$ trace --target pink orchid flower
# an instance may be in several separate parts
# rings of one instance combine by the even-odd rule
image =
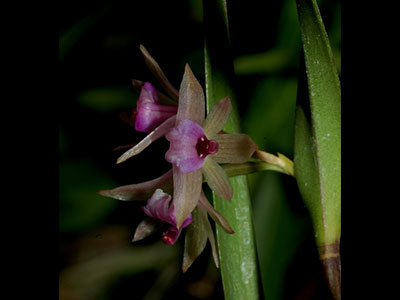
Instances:
[[[172,169],[158,178],[142,183],[127,185],[108,190],[98,191],[101,195],[125,201],[134,200],[147,200],[147,205],[142,208],[148,217],[139,224],[136,230],[133,241],[140,240],[154,231],[160,222],[167,222],[170,226],[163,236],[163,241],[168,244],[174,244],[181,232],[182,228],[186,227],[191,223],[196,224],[188,227],[188,233],[186,237],[183,268],[185,272],[203,250],[208,238],[210,242],[215,263],[218,267],[218,259],[213,231],[208,219],[208,215],[228,233],[234,233],[228,222],[207,200],[202,190],[202,182],[205,180],[213,191],[218,195],[230,201],[232,197],[232,190],[226,173],[219,163],[226,164],[240,164],[248,161],[256,150],[258,146],[246,134],[228,134],[221,131],[229,117],[232,108],[228,96],[213,106],[205,119],[205,99],[202,87],[197,80],[188,65],[186,65],[179,92],[170,84],[159,66],[142,45],[141,50],[150,69],[170,96],[175,99],[179,99],[178,107],[172,105],[166,108],[158,102],[159,96],[166,97],[160,93],[149,83],[142,83],[138,81],[141,87],[141,93],[138,100],[135,128],[149,133],[145,138],[118,158],[117,163],[121,163],[131,157],[140,153],[154,141],[165,135],[171,146],[165,156],[172,165]],[[195,240],[196,246],[186,248],[186,244],[190,245]],[[196,217],[192,216],[194,210]],[[174,194],[172,200],[170,194]]]
[[[187,227],[193,220],[192,216],[190,215],[185,219],[180,229],[177,229],[176,222],[173,205],[170,205],[171,201],[171,196],[165,193],[160,189],[156,189],[152,196],[147,201],[147,205],[142,207],[142,208],[146,215],[153,219],[160,220],[169,224],[170,226],[167,231],[163,233],[162,237],[162,241],[166,244],[171,245],[175,243],[179,236],[183,228]],[[134,242],[141,239],[148,235],[151,231],[148,226],[144,226],[142,221],[138,226],[134,236]]]
[[[205,99],[203,89],[187,64],[179,92],[179,102],[177,114],[170,117],[157,127],[140,142],[118,158],[117,163],[120,163],[141,152],[157,139],[165,135],[170,142],[170,148],[166,154],[166,159],[173,164],[173,180],[174,192],[173,199],[178,229],[185,219],[195,208],[200,197],[203,176],[212,190],[218,195],[230,201],[232,197],[232,190],[226,173],[218,163],[243,163],[250,159],[257,147],[250,137],[245,134],[226,134],[221,131],[229,117],[232,108],[228,96],[216,103],[205,119]]]
[[[244,163],[250,159],[257,147],[250,137],[244,134],[227,134],[221,132],[230,115],[232,107],[228,97],[221,100],[213,106],[205,119],[205,98],[202,88],[187,64],[179,92],[179,104],[174,127],[167,132],[166,137],[170,142],[170,147],[166,155],[166,159],[173,164],[173,180],[174,190],[173,199],[178,229],[185,219],[195,208],[199,200],[202,188],[203,175],[212,190],[219,196],[231,201],[233,192],[226,173],[218,163]]]

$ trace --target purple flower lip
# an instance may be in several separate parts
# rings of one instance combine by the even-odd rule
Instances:
[[[178,125],[178,126],[170,130],[166,137],[170,142],[170,148],[165,156],[166,160],[178,167],[182,174],[195,171],[203,167],[205,158],[210,154],[215,154],[218,150],[218,143],[213,140],[208,140],[204,133],[203,128],[197,123],[188,119],[183,119]]]
[[[211,141],[207,139],[207,138],[204,134],[198,141],[196,146],[197,152],[200,158],[204,158],[208,155],[211,154],[215,154],[218,150],[218,144],[216,141],[212,140]]]
[[[170,130],[166,136],[166,140],[170,141],[170,148],[165,155],[166,160],[178,167],[180,172],[184,174],[198,170],[204,165],[204,158],[200,157],[198,153],[197,146],[199,140],[204,137],[204,129],[197,123],[188,119],[184,119],[174,128]]]
[[[179,230],[175,227],[171,227],[173,226],[169,227],[167,231],[163,234],[162,239],[163,242],[168,245],[171,245],[175,243],[180,234],[181,230]]]

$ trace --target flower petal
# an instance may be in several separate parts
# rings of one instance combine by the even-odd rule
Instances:
[[[146,102],[148,103],[143,103],[139,106],[137,106],[137,113],[135,123],[135,130],[141,132],[150,132],[162,123],[168,119],[176,114],[178,106],[173,106],[161,105],[157,103],[150,103]]]
[[[146,206],[141,207],[146,214],[146,215],[152,218],[161,220],[170,224],[174,226],[176,221],[169,215],[170,204],[172,197],[161,189],[156,189],[152,196],[147,200]]]
[[[207,234],[204,222],[198,207],[192,212],[193,219],[193,223],[188,228],[185,235],[185,242],[183,260],[182,271],[186,272],[192,264],[203,251],[206,245],[207,241]]]
[[[133,147],[127,151],[121,156],[117,159],[117,164],[121,163],[133,156],[138,154],[144,150],[146,148],[154,141],[163,136],[174,126],[176,117],[175,115],[165,121],[156,128],[141,141]]]
[[[212,139],[217,142],[219,147],[217,152],[209,156],[219,163],[242,163],[246,162],[250,159],[253,154],[256,149],[257,151],[257,146],[254,142],[248,135],[244,134],[218,134]]]
[[[170,149],[166,152],[165,157],[167,161],[177,166],[181,173],[185,173],[192,172],[199,169],[203,166],[204,159],[199,157],[196,147],[198,141],[204,134],[203,128],[195,122],[185,119],[180,122],[176,127],[170,130],[166,136],[166,138],[170,143]]]
[[[160,104],[167,105],[177,105],[177,101],[173,99],[159,91],[158,90],[159,102]],[[142,87],[144,86],[144,82],[140,81],[141,80],[132,79],[132,84],[135,89],[140,92]]]
[[[228,119],[232,109],[232,106],[229,97],[226,97],[218,102],[212,107],[205,120],[203,128],[204,128],[205,134],[208,139],[211,139],[217,134],[221,131]]]
[[[158,94],[156,88],[149,82],[145,82],[142,87],[137,101],[137,106],[139,106],[144,103],[148,102],[153,103],[158,103]]]
[[[122,186],[116,188],[111,190],[103,190],[99,191],[100,195],[112,198],[119,200],[127,201],[136,200],[148,200],[153,194],[155,190],[159,188],[163,190],[167,193],[172,194],[173,184],[172,180],[173,176],[172,168],[171,170],[159,177],[150,181],[134,184]]]
[[[211,245],[213,258],[217,268],[219,268],[219,262],[216,245],[213,231],[212,227],[208,219],[207,211],[205,208],[201,207],[199,207],[199,211],[201,216],[202,221],[203,221],[206,233]]]
[[[174,188],[173,203],[175,210],[175,214],[176,218],[177,228],[180,228],[186,218],[193,210],[196,206],[199,199],[202,186],[202,174],[201,169],[193,172],[183,174],[179,170],[174,164],[173,166],[173,182]]]
[[[179,92],[179,105],[177,115],[176,124],[177,126],[181,120],[188,119],[198,123],[200,125],[202,125],[204,121],[205,109],[205,99],[203,90],[200,84],[195,77],[190,68],[189,65],[186,65],[185,70],[181,84]]]
[[[203,207],[205,208],[215,222],[222,227],[225,232],[229,234],[233,234],[234,232],[227,220],[216,210],[214,208],[209,202],[205,196],[203,191],[200,198],[198,206]]]
[[[233,191],[226,173],[222,167],[216,163],[211,156],[206,157],[203,168],[202,168],[205,179],[210,187],[217,195],[230,201],[231,201],[233,195]]]
[[[140,222],[136,229],[132,242],[135,242],[143,239],[155,232],[155,231],[161,227],[162,222],[158,220],[154,219],[147,217],[149,218],[145,218],[142,222]]]
[[[172,85],[168,80],[161,69],[159,65],[149,53],[142,44],[141,46],[140,44],[140,49],[145,59],[146,63],[150,69],[153,74],[157,79],[163,88],[166,90],[169,95],[175,99],[178,99],[179,94],[178,92]]]

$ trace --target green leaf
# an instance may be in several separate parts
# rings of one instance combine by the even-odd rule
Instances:
[[[115,184],[111,178],[104,174],[91,162],[76,160],[68,160],[60,163],[59,172],[59,190],[60,204],[59,226],[60,232],[76,232],[88,230],[99,224],[117,207],[118,203],[113,199],[102,197],[96,193],[105,186]]]
[[[134,90],[130,88],[120,87],[97,87],[99,88],[88,89],[83,91],[78,95],[77,100],[80,105],[98,112],[104,112],[115,111],[125,109],[129,109],[135,106],[138,95]]]
[[[213,194],[214,206],[228,221],[235,232],[234,234],[227,234],[222,228],[216,227],[221,274],[224,289],[225,299],[259,299],[257,266],[250,197],[246,176],[237,176],[230,179],[234,194],[231,203]],[[226,1],[204,0],[204,23],[206,32],[205,51],[206,91],[208,112],[215,103],[226,96],[230,97],[233,109],[224,130],[229,133],[240,133],[239,118],[233,88],[233,63],[231,55],[226,5]]]
[[[256,187],[251,189],[252,193],[252,199],[254,204],[253,213],[257,246],[257,251],[260,264],[260,274],[263,285],[265,299],[272,300],[283,299],[285,290],[285,276],[301,244],[312,229],[308,218],[297,213],[290,207],[281,175],[274,172],[263,172],[249,176],[250,181],[257,179],[258,183]]]
[[[61,34],[59,40],[59,61],[63,60],[65,56],[96,24],[98,21],[107,14],[114,5],[108,3],[95,11],[93,11],[78,22],[70,28]]]
[[[301,28],[307,79],[307,86],[299,87],[299,104],[303,112],[298,107],[296,116],[295,151],[295,169],[300,190],[305,196],[305,201],[310,207],[315,220],[317,239],[318,244],[325,243],[334,243],[340,238],[341,164],[341,95],[340,86],[328,39],[315,1],[298,1],[299,9],[299,17]],[[310,184],[309,180],[318,181],[318,193],[311,198],[309,194]],[[309,91],[304,96],[305,88]],[[314,162],[311,162],[310,156],[311,154]],[[314,209],[317,204],[320,209]]]
[[[298,12],[303,46],[304,60],[301,70],[301,76],[299,80],[298,105],[296,112],[295,141],[294,156],[295,172],[300,192],[310,212],[314,228],[318,250],[328,278],[328,282],[335,299],[340,299],[340,263],[339,248],[341,225],[341,93],[339,80],[328,38],[315,0],[297,0]],[[329,262],[330,266],[324,263]]]

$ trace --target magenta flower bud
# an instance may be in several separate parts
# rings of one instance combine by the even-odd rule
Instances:
[[[174,207],[172,204],[170,207],[171,200],[171,196],[165,193],[161,189],[157,189],[153,194],[151,198],[147,202],[146,206],[142,207],[143,211],[150,217],[154,219],[157,219],[170,224],[171,225],[166,232],[163,233],[162,241],[167,244],[171,245],[175,243],[179,236],[183,228],[187,227],[193,220],[192,216],[190,213],[184,221],[181,227],[177,229]]]
[[[136,108],[133,112],[135,119],[135,130],[142,132],[150,132],[166,120],[177,113],[177,106],[161,105],[158,100],[158,95],[157,91],[154,86],[150,82],[145,82],[142,88],[138,99]]]

